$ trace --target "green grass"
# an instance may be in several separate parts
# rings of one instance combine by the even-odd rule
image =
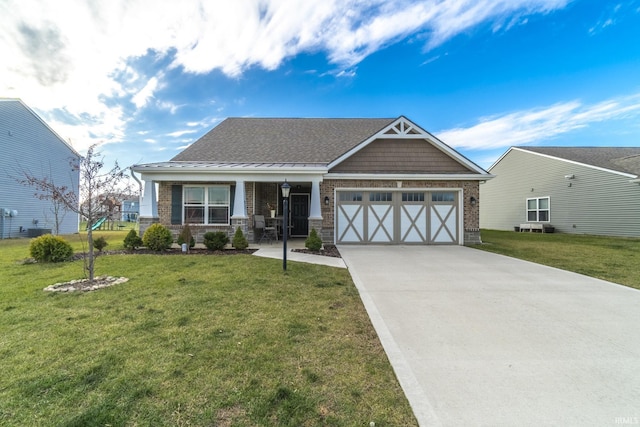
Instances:
[[[479,249],[501,254],[571,271],[635,288],[640,290],[640,239],[554,233],[550,234],[534,233],[519,233],[510,231],[482,230],[481,235],[483,244],[472,247]]]
[[[130,282],[90,293],[45,293],[42,289],[50,284],[82,277],[82,261],[58,264],[24,264],[19,261],[28,257],[28,240],[0,240],[0,358],[3,367],[0,377],[0,425],[15,426],[203,426],[316,426],[366,426],[373,420],[377,426],[405,426],[417,424],[346,270],[291,262],[286,273],[282,272],[281,261],[245,255],[224,256],[192,255],[110,255],[97,258],[96,273],[130,277]],[[110,244],[106,249],[118,249],[126,232],[104,233]],[[77,250],[81,248],[77,235],[68,238]]]

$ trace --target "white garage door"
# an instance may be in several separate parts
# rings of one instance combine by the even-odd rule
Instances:
[[[336,194],[336,242],[342,244],[348,243],[407,244],[459,244],[458,191],[392,191],[384,189],[380,190],[354,191],[338,190]]]

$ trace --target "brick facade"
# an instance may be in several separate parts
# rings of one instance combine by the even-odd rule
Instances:
[[[334,242],[335,206],[334,193],[336,189],[345,188],[387,188],[392,189],[405,188],[409,189],[422,188],[428,189],[433,188],[444,189],[448,188],[463,189],[463,198],[464,244],[480,243],[479,218],[479,181],[456,181],[436,180],[432,181],[394,180],[343,180],[325,179],[320,185],[320,195],[322,220],[309,220],[309,231],[315,228],[325,243]],[[245,182],[245,202],[247,213],[247,218],[237,219],[232,217],[230,225],[219,226],[205,225],[190,225],[195,238],[198,243],[202,242],[204,234],[209,231],[225,231],[231,239],[236,228],[240,226],[250,242],[254,240],[253,218],[254,212],[268,216],[267,202],[276,205],[279,215],[281,209],[278,183]],[[141,235],[151,222],[159,222],[168,227],[176,239],[182,229],[182,225],[171,225],[171,191],[172,185],[181,185],[185,183],[168,181],[159,183],[158,198],[158,219],[141,218],[140,229]],[[201,185],[224,184],[233,184],[226,182],[202,182]],[[475,206],[470,203],[471,197],[476,198]],[[329,198],[329,205],[324,204],[325,197]]]

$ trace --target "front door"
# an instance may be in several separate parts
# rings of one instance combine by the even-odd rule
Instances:
[[[308,228],[309,206],[309,194],[292,194],[290,199],[291,207],[291,236],[307,237],[309,232]]]

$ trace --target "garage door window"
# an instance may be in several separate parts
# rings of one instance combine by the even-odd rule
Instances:
[[[432,195],[432,201],[435,202],[454,202],[455,200],[455,193],[451,192],[433,192]]]
[[[423,193],[419,193],[403,192],[402,195],[402,201],[405,202],[424,202],[425,200],[425,194]]]
[[[362,192],[339,192],[339,200],[342,201],[362,201]]]
[[[369,193],[369,201],[372,202],[388,202],[392,201],[392,193],[390,192],[373,192]]]

